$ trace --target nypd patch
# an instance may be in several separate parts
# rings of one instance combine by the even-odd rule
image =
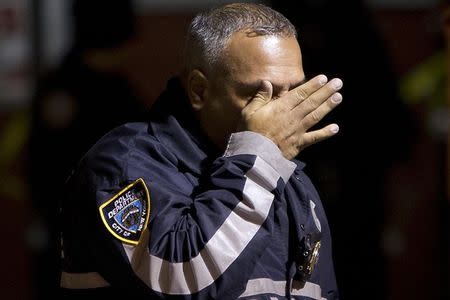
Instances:
[[[99,211],[104,224],[108,230],[118,239],[126,243],[134,245],[138,244],[142,233],[147,225],[150,213],[150,199],[148,190],[143,179],[139,178],[134,182],[123,189],[109,200],[100,206]]]

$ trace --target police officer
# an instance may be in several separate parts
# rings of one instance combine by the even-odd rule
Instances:
[[[257,4],[229,4],[198,15],[193,19],[187,35],[185,68],[182,78],[170,80],[167,88],[153,108],[148,122],[126,124],[110,132],[96,143],[80,162],[67,184],[67,191],[62,210],[64,223],[62,235],[64,264],[61,276],[61,285],[66,295],[135,295],[149,298],[212,299],[338,299],[332,260],[330,233],[324,211],[317,192],[303,170],[304,164],[295,158],[304,147],[337,134],[339,127],[333,124],[314,130],[309,130],[341,102],[342,81],[337,78],[328,81],[327,76],[319,75],[306,82],[302,66],[301,54],[294,27],[284,16],[265,6]]]

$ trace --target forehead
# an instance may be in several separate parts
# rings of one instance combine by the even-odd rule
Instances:
[[[225,49],[223,59],[223,64],[226,75],[232,80],[240,82],[252,82],[256,80],[269,80],[275,85],[281,85],[298,83],[304,79],[300,47],[295,37],[265,36],[250,34],[242,31],[234,34],[229,41]]]

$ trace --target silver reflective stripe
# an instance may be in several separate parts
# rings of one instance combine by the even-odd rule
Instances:
[[[240,297],[247,297],[259,295],[264,294],[273,294],[281,296],[286,296],[286,281],[274,281],[270,279],[266,278],[262,278],[256,279],[249,280],[247,284],[246,289],[243,294],[240,295]],[[322,300],[327,300],[321,296],[321,289],[319,285],[310,282],[306,282],[304,286],[300,287],[300,282],[294,281],[291,293],[292,296],[305,296],[313,299]]]
[[[244,131],[231,134],[224,155],[225,157],[242,154],[251,154],[261,158],[275,169],[282,178],[284,182],[287,182],[297,166],[295,163],[286,159],[276,144],[268,138],[255,132],[248,131]]]
[[[320,233],[321,231],[321,224],[316,214],[315,209],[316,205],[311,199],[310,201],[310,205],[313,218],[316,226],[319,231]]]
[[[302,287],[300,282],[296,281],[294,281],[292,287],[291,295],[296,296],[306,296],[313,299],[322,300],[326,300],[326,298],[322,297],[321,288],[318,284],[312,283],[310,282],[306,282],[304,286]]]
[[[64,288],[73,289],[82,289],[97,288],[106,287],[110,285],[101,275],[96,272],[82,273],[72,273],[62,272],[61,277],[60,286]]]
[[[172,263],[150,254],[148,250],[149,233],[145,230],[142,242],[136,246],[122,244],[125,250],[135,273],[153,290],[168,294],[191,294],[197,292],[210,285],[232,264],[256,234],[267,217],[273,201],[274,195],[270,192],[275,189],[280,176],[272,167],[257,157],[253,166],[246,174],[246,180],[243,191],[243,198],[208,242],[198,255],[188,261],[179,263]]]

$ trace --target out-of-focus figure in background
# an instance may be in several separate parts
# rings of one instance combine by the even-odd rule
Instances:
[[[450,74],[450,29],[450,0],[444,0],[442,6],[441,20],[446,44],[446,67],[447,65],[446,73],[447,83],[446,87],[447,105],[447,141],[446,145],[447,151],[447,166],[445,170],[446,177],[447,193],[447,200],[444,213],[445,213],[445,216],[447,232],[446,248],[446,254],[447,266],[443,266],[447,270],[444,284],[447,288],[446,292],[448,297],[450,294],[450,238],[448,238],[449,228],[450,223],[449,219],[450,215],[450,128]]]
[[[345,83],[346,101],[327,122],[331,120],[342,120],[342,136],[338,139],[326,141],[310,152],[306,149],[303,154],[307,163],[306,168],[319,185],[319,189],[326,200],[324,204],[329,217],[333,236],[333,249],[336,261],[336,273],[342,299],[386,299],[386,282],[385,262],[382,247],[382,231],[384,223],[385,203],[383,196],[384,181],[388,168],[397,161],[407,158],[412,143],[415,130],[411,117],[406,107],[400,100],[396,85],[396,81],[385,50],[368,10],[361,0],[339,1],[306,1],[273,1],[273,6],[287,16],[298,29],[305,63],[305,73],[313,76],[319,72],[324,72],[333,76],[340,73]]]
[[[446,42],[446,64],[447,70],[446,75],[447,83],[446,87],[447,87],[446,93],[447,99],[447,115],[450,120],[450,76],[447,75],[450,74],[450,60],[448,59],[449,55],[450,47],[450,0],[444,0],[442,4],[441,12],[441,18],[443,30]],[[447,124],[447,174],[447,197],[450,206],[450,130],[448,130],[448,122]],[[450,270],[450,264],[449,267]]]
[[[402,78],[400,85],[401,96],[410,106],[414,107],[415,117],[419,125],[420,130],[416,139],[413,161],[416,169],[421,170],[420,176],[408,176],[412,187],[412,193],[418,195],[408,212],[404,213],[398,217],[406,220],[416,218],[424,225],[418,227],[424,229],[415,231],[418,244],[438,244],[432,248],[433,254],[425,262],[418,261],[416,268],[422,270],[425,278],[434,278],[440,291],[434,291],[433,287],[428,287],[427,297],[431,299],[450,299],[450,225],[449,221],[450,213],[450,133],[449,129],[450,119],[449,108],[450,104],[449,91],[449,74],[450,68],[448,51],[450,43],[450,0],[440,0],[435,3],[430,11],[432,22],[428,29],[433,51],[407,72]],[[425,293],[407,295],[411,297],[423,298]],[[409,255],[412,257],[419,257],[423,256],[423,251]],[[429,219],[435,220],[435,224],[430,224]]]
[[[61,194],[61,187],[72,169],[84,153],[104,134],[113,128],[126,122],[142,120],[146,107],[133,90],[125,75],[124,65],[135,35],[135,22],[132,2],[124,0],[108,2],[107,10],[103,1],[78,0],[73,2],[74,43],[59,68],[49,74],[39,85],[37,96],[32,109],[32,124],[31,128],[29,176],[33,209],[46,239],[35,253],[33,273],[33,280],[36,299],[46,298],[53,293],[59,285],[58,271],[59,267],[58,204]]]

